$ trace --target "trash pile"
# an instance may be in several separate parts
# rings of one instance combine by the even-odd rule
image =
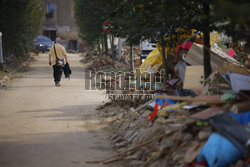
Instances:
[[[103,160],[91,161],[83,162],[89,164],[95,163],[102,164],[106,164],[121,160],[125,160],[128,166],[157,167],[161,166],[182,167],[203,167],[207,166],[211,167],[215,166],[226,167],[243,167],[250,166],[250,76],[249,61],[250,55],[246,54],[242,57],[231,47],[218,43],[213,42],[210,48],[212,73],[207,79],[204,79],[203,46],[195,42],[184,42],[177,47],[175,62],[170,66],[169,77],[164,85],[155,86],[154,90],[146,89],[146,85],[149,83],[148,78],[138,84],[144,88],[143,93],[153,94],[156,99],[140,100],[115,100],[98,107],[101,115],[109,120],[110,129],[113,133],[110,138],[114,146],[117,151],[116,155],[112,155]],[[148,72],[148,74],[157,74],[156,78],[162,75],[159,71],[162,67],[162,60],[161,49],[158,45],[155,50],[151,52],[140,66],[139,73]],[[110,80],[113,84],[118,85],[120,80],[116,80],[111,76]],[[173,54],[173,48],[166,47],[166,53]],[[137,91],[134,87],[130,88],[128,94],[132,94]],[[121,91],[116,91],[116,94],[126,94]],[[126,76],[123,79],[125,80],[130,77]]]
[[[24,71],[26,70],[25,67],[28,67],[31,63],[32,62],[35,60],[34,57],[35,55],[36,57],[36,54],[32,52],[31,52],[24,57],[20,57],[19,55],[19,57],[14,54],[12,54],[12,55],[8,57],[4,57],[4,71],[6,72],[10,72],[15,73],[17,71]]]
[[[93,65],[89,67],[92,68],[99,67],[100,71],[101,70],[109,68],[112,68],[113,66],[113,60],[108,56],[104,56],[96,58],[93,62]],[[119,62],[115,60],[114,63],[114,68],[129,68],[128,65],[127,65],[124,63]]]
[[[83,54],[84,60],[81,61],[85,63],[90,63],[88,66],[88,68],[94,68],[97,70],[116,69],[130,69],[130,64],[129,62],[131,61],[129,57],[129,53],[130,53],[129,49],[124,49],[124,51],[122,51],[120,59],[116,56],[114,59],[114,62],[113,61],[111,57],[112,56],[108,56],[100,55],[98,54],[93,51],[88,51],[90,52],[86,53]],[[133,56],[136,57],[138,53],[138,49],[137,48],[133,48]],[[114,65],[112,64],[114,63]]]
[[[236,164],[233,166],[247,166],[249,154],[250,124],[250,98],[249,91],[239,91],[238,95],[227,93],[221,95],[199,96],[194,97],[186,96],[179,96],[157,95],[155,100],[151,100],[136,108],[130,107],[128,102],[123,102],[128,104],[120,108],[121,104],[113,105],[110,103],[100,110],[102,116],[111,118],[110,127],[117,133],[110,138],[117,150],[117,155],[103,161],[102,163],[108,163],[122,159],[129,160],[130,166],[148,166],[152,167],[163,166],[216,166],[229,166],[229,164]]]
[[[171,84],[172,80],[168,81],[167,91],[159,90],[154,92],[156,99],[145,101],[136,102],[132,101],[124,101],[120,102],[114,100],[104,106],[100,107],[100,114],[110,120],[110,127],[114,134],[110,138],[118,154],[104,160],[96,161],[90,161],[84,163],[95,163],[106,164],[122,159],[128,162],[129,166],[156,167],[161,166],[182,167],[209,166],[209,167],[216,166],[245,167],[250,165],[249,151],[250,145],[250,71],[247,67],[237,63],[232,63],[231,58],[230,61],[225,60],[221,67],[218,66],[213,72],[208,79],[202,81],[201,77],[194,73],[200,73],[201,66],[187,66],[183,85]]]
[[[11,57],[4,57],[4,60],[3,71],[0,71],[0,88],[6,88],[8,85],[8,81],[13,79],[15,73],[18,72],[23,72],[27,71],[29,66],[35,59],[34,60],[35,53],[29,53],[29,55],[25,58],[20,57],[18,58],[14,55],[9,56]]]
[[[10,77],[8,73],[4,72],[1,72],[0,70],[0,88],[5,87],[7,81],[8,82],[10,79]]]

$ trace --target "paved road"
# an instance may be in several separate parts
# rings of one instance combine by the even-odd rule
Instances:
[[[101,159],[114,154],[103,128],[102,120],[96,117],[95,107],[104,100],[104,94],[98,91],[84,91],[84,70],[83,66],[80,62],[81,57],[76,54],[69,55],[69,60],[73,73],[70,81],[63,79],[61,83],[62,87],[55,87],[52,78],[52,68],[48,66],[48,58],[45,54],[36,57],[36,61],[31,66],[29,72],[18,73],[18,77],[12,81],[10,87],[6,90],[0,90],[0,167],[64,167],[87,166],[94,167],[100,165],[81,165],[72,163],[75,159],[80,161]],[[117,164],[107,165],[110,166],[121,166]]]

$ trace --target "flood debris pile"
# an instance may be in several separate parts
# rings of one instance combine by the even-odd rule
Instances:
[[[9,80],[13,80],[16,72],[26,72],[28,69],[30,65],[34,60],[35,62],[34,56],[36,56],[34,52],[33,54],[32,52],[28,54],[27,57],[16,57],[16,55],[12,55],[9,57],[4,57],[4,60],[3,71],[0,71],[0,88],[4,88],[8,87],[9,83],[8,82]]]
[[[83,55],[84,59],[81,61],[85,63],[90,63],[88,66],[88,68],[93,68],[97,70],[98,71],[110,69],[128,69],[130,68],[129,61],[130,61],[129,56],[129,50],[127,49],[121,52],[122,56],[120,58],[116,55],[113,60],[111,56],[106,56],[98,54],[94,51],[89,51],[88,53],[84,53]]]
[[[113,144],[117,151],[118,159],[111,160],[126,159],[130,164],[129,166],[149,166],[153,167],[160,166],[200,166],[208,164],[210,165],[216,163],[219,165],[226,166],[232,163],[232,166],[247,166],[248,153],[249,145],[247,145],[249,138],[249,123],[250,109],[249,92],[242,91],[232,98],[230,94],[191,97],[173,96],[161,95],[156,100],[152,100],[136,108],[130,107],[128,102],[122,107],[110,103],[100,109],[100,113],[105,117],[111,118],[110,127],[115,133],[111,138]],[[153,113],[157,113],[154,115],[149,115]]]
[[[149,81],[145,74],[144,79],[139,82],[135,79],[127,85],[135,84],[126,92],[113,89],[113,94],[132,94],[137,91],[136,86],[143,87],[143,94],[153,94],[156,98],[145,100],[129,100],[125,99],[121,100],[113,99],[108,103],[99,107],[99,113],[109,121],[109,127],[112,134],[109,138],[117,152],[106,159],[102,160],[84,162],[89,163],[107,164],[120,160],[125,160],[128,166],[157,167],[161,166],[168,167],[203,167],[207,166],[211,167],[215,166],[226,167],[243,167],[250,166],[250,81],[249,54],[236,53],[232,47],[228,48],[219,43],[212,46],[210,50],[212,73],[207,79],[204,79],[203,48],[204,46],[197,43],[187,42],[180,45],[181,49],[175,54],[177,55],[176,62],[172,64],[168,78],[165,84],[155,82],[153,90],[146,86]],[[162,63],[161,54],[158,48],[149,54],[145,61],[141,64],[139,73],[155,74],[156,78],[161,76]],[[111,87],[115,85],[124,84],[126,88],[126,81],[130,74],[124,76],[122,81],[118,78],[110,76],[103,79],[111,82],[102,82]],[[108,95],[111,90],[107,90]]]
[[[10,77],[8,73],[4,72],[1,72],[0,70],[0,87],[4,87],[6,82],[10,80]]]
[[[250,99],[249,68],[229,63],[225,63],[222,67],[217,69],[208,79],[204,81],[199,91],[195,91],[188,89],[176,88],[168,93],[161,91],[156,91],[155,95],[156,99],[146,100],[112,100],[108,103],[98,108],[101,115],[110,121],[110,130],[115,133],[110,137],[117,154],[103,161],[97,161],[104,164],[123,159],[131,166],[155,167],[162,166],[184,166],[190,167],[197,166],[227,166],[236,167],[240,166],[244,167],[248,165],[249,160],[250,128]]]
[[[94,65],[89,67],[93,68],[96,67],[100,67],[100,71],[101,70],[114,67],[114,68],[128,68],[128,65],[123,62],[119,62],[115,60],[114,61],[113,63],[112,57],[111,59],[109,56],[101,56],[103,57],[98,57],[98,58],[94,60],[93,64]],[[114,62],[114,66],[113,65]]]

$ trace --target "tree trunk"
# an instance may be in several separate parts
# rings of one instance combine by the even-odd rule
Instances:
[[[210,15],[209,10],[209,4],[205,2],[204,5],[204,11],[207,16],[205,21],[203,22],[207,25],[203,26],[205,27],[203,31],[204,35],[204,57],[203,61],[204,67],[204,75],[205,79],[207,79],[211,73],[212,69],[211,71],[210,55],[210,51],[209,53],[210,47],[210,33],[208,27],[210,26],[209,13]]]
[[[114,35],[111,35],[112,39],[112,46],[111,44],[112,51],[111,49],[114,60],[116,56],[115,53],[115,49],[114,45],[115,47],[114,41],[114,37],[115,39]]]
[[[111,52],[112,55],[113,65],[114,66],[115,57],[114,46],[114,35],[111,35],[112,39],[111,50],[112,54]]]
[[[104,40],[105,39],[101,38],[101,47],[102,45],[101,49],[101,53],[103,56],[104,50]]]
[[[133,45],[131,43],[130,48],[130,61],[131,67],[130,66],[131,70],[132,72],[133,70],[133,52],[132,48],[133,50]]]
[[[112,59],[112,36],[113,35],[109,34],[109,39],[111,52],[111,55],[110,55]]]
[[[122,60],[121,59],[121,38],[119,36],[118,43],[118,61]]]
[[[105,31],[104,36],[104,42],[105,52],[105,56],[108,56],[108,48],[107,37],[107,33]]]
[[[168,84],[167,83],[168,77],[168,71],[167,60],[165,51],[166,45],[166,43],[164,39],[164,35],[161,36],[161,40],[162,54],[163,63],[163,67],[165,71],[163,82],[164,80],[164,85]]]
[[[113,52],[114,48],[114,39],[113,35],[110,34],[110,40],[111,52],[112,64],[114,68],[114,50]]]
[[[101,55],[101,49],[100,44],[101,46],[100,42],[100,38],[98,41],[98,46],[97,47],[99,55]]]

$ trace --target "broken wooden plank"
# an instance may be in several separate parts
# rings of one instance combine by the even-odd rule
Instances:
[[[220,111],[222,110],[222,107],[213,107],[206,109],[202,111],[192,115],[191,117],[197,119],[202,120],[206,120],[214,116]]]
[[[158,152],[154,153],[153,154],[142,166],[142,167],[146,167],[150,165],[151,165],[151,163],[161,154]]]
[[[142,109],[155,100],[151,100],[149,101],[135,109],[134,112],[136,112]]]
[[[231,108],[230,111],[237,114],[238,113],[249,111],[250,111],[250,100],[248,101],[246,101],[234,104]]]
[[[171,130],[166,133],[160,136],[158,136],[152,139],[148,140],[142,144],[139,145],[133,148],[132,148],[120,153],[121,154],[125,154],[129,152],[133,152],[138,150],[138,149],[151,143],[158,140],[164,138],[162,137],[168,136],[174,133],[176,130]]]
[[[203,142],[201,143],[192,143],[192,144],[188,149],[184,157],[184,162],[187,163],[191,163],[196,159],[199,154],[205,143]]]

